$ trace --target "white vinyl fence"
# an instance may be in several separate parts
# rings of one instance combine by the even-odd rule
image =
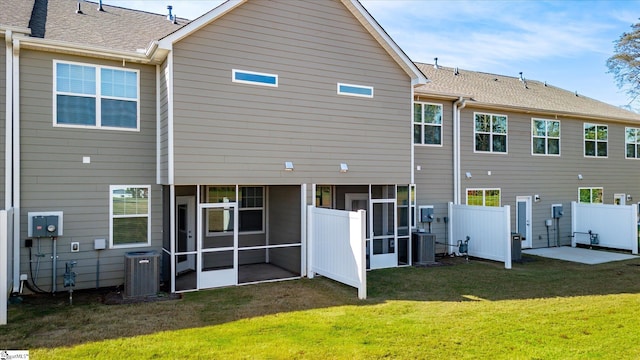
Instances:
[[[572,246],[574,247],[578,244],[594,245],[604,247],[618,249],[629,250],[634,254],[638,254],[638,204],[626,205],[587,204],[572,202]],[[589,231],[593,234],[598,236],[598,244],[592,243]]]
[[[468,255],[475,257],[497,261],[505,263],[505,268],[511,269],[512,265],[511,250],[512,252],[511,233],[510,206],[498,207],[470,206],[466,205],[455,205],[449,202],[449,232],[452,246],[456,246],[453,252],[458,252],[457,246],[460,240],[464,242],[467,236],[469,236],[468,249]]]
[[[358,297],[366,300],[366,254],[365,250],[366,218],[366,212],[362,210],[356,212],[319,208],[309,205],[307,214],[308,266],[308,277],[312,278],[317,274],[354,287],[358,289]]]

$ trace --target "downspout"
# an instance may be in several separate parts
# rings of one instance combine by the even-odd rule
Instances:
[[[12,187],[11,194],[14,213],[13,220],[14,261],[13,282],[14,286],[20,283],[19,279],[20,271],[20,208],[20,107],[19,64],[20,41],[17,39],[12,39],[12,74],[11,78],[12,82],[12,113],[11,135],[12,139],[11,144],[11,163],[12,172],[11,177]]]
[[[453,195],[454,204],[460,204],[460,190],[461,192],[460,168],[460,110],[466,106],[466,100],[462,97],[454,102],[452,107],[453,115],[453,157],[454,197]]]
[[[412,85],[411,90],[411,104],[409,118],[410,130],[409,134],[410,154],[411,159],[410,183],[408,184],[415,184],[415,157],[414,155],[415,151],[415,147],[413,137],[413,111],[415,100],[415,91]]]

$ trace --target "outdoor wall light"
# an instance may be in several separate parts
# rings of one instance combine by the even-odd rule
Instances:
[[[626,196],[626,200],[630,202],[631,200],[632,202],[632,198],[631,194],[627,194]]]
[[[466,172],[465,175],[466,178],[472,178],[472,176],[471,172]]]
[[[348,171],[348,165],[345,163],[341,163],[340,166],[340,172],[343,173],[349,172]]]
[[[580,180],[584,179],[583,178],[582,174],[578,174],[578,179]]]
[[[294,169],[294,167],[293,162],[289,161],[285,161],[284,166],[285,171],[293,171]]]
[[[534,196],[534,200],[535,202],[539,202],[541,200],[540,195],[536,194]]]

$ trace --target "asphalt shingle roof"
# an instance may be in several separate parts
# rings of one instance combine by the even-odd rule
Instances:
[[[159,39],[175,31],[188,23],[187,19],[177,18],[177,25],[168,20],[166,14],[159,14],[113,6],[103,4],[103,11],[98,11],[98,2],[70,0],[0,0],[0,24],[25,27],[29,26],[32,30],[32,36],[51,40],[62,41],[74,44],[123,51],[133,51],[146,48],[151,41]],[[82,13],[76,13],[79,3]]]
[[[454,74],[457,69],[439,66],[436,70],[432,64],[416,63],[417,67],[429,78],[430,82],[415,89],[416,94],[430,94],[439,93],[471,97],[470,104],[476,103],[480,105],[513,108],[529,111],[536,110],[561,114],[569,113],[588,117],[640,121],[640,115],[612,105],[569,91],[538,81],[527,79],[523,82],[520,78],[458,69],[458,75]]]

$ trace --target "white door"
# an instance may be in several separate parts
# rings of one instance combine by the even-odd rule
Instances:
[[[345,210],[349,211],[366,210],[366,235],[365,233],[366,240],[365,244],[366,252],[366,268],[370,270],[370,260],[371,262],[370,253],[371,255],[370,246],[370,241],[369,226],[370,222],[369,209],[369,198],[368,193],[345,193]]]
[[[195,219],[195,196],[180,196],[176,198],[176,232],[175,241],[176,269],[175,274],[177,275],[189,271],[195,271],[195,259],[197,254],[196,250],[195,231],[196,220]]]
[[[395,267],[398,265],[397,249],[397,231],[396,224],[397,214],[396,199],[375,199],[371,201],[372,210],[369,215],[371,225],[370,234],[371,241],[369,242],[371,258],[370,257],[370,269],[377,269]]]
[[[532,206],[531,202],[532,200],[531,196],[517,196],[516,201],[516,232],[520,234],[523,238],[521,245],[522,248],[532,248],[532,231],[531,227],[532,221]]]
[[[237,285],[238,243],[238,216],[237,203],[231,203],[199,204],[198,223],[198,289]]]

